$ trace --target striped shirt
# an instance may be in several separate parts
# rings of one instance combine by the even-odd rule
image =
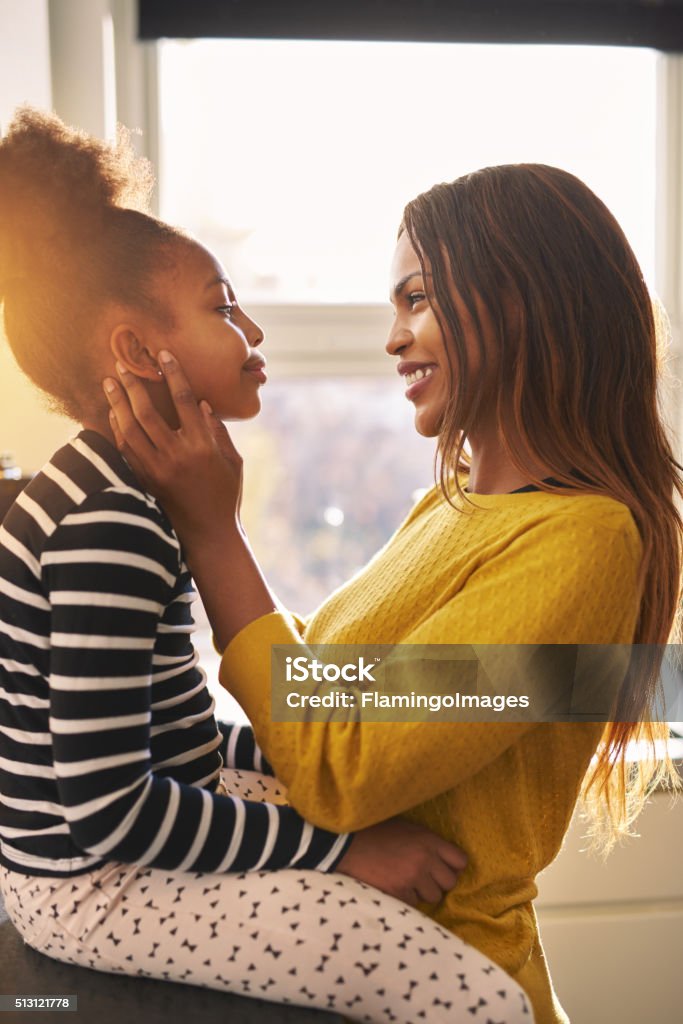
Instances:
[[[0,527],[0,863],[24,874],[65,876],[87,872],[111,860],[177,870],[220,872],[300,867],[333,870],[348,846],[351,837],[312,827],[291,808],[216,794],[222,765],[268,770],[250,729],[216,722],[213,701],[191,641],[193,589],[176,534],[156,501],[141,489],[123,458],[103,436],[86,429],[58,452],[20,495]]]

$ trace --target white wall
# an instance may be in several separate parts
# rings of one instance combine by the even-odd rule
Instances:
[[[66,121],[103,138],[113,139],[117,120],[146,132],[136,140],[139,151],[154,156],[154,131],[146,131],[148,122],[155,124],[154,91],[146,88],[148,75],[153,74],[153,49],[135,41],[137,0],[0,0],[0,125],[6,127],[18,105],[26,102],[38,108],[53,109]],[[0,451],[11,450],[26,473],[38,470],[57,447],[76,431],[76,424],[48,412],[44,401],[16,368],[4,337],[0,337]]]
[[[51,107],[50,65],[47,0],[0,0],[0,126],[6,127],[15,107],[22,102],[28,102],[41,107]]]
[[[683,877],[680,866],[680,853],[683,840],[683,799],[673,803],[668,793],[656,792],[635,825],[638,835],[618,846],[604,863],[582,851],[585,828],[575,816],[561,852],[555,862],[538,877],[539,896],[535,902],[543,943],[555,989],[572,1022],[576,1024],[603,1024],[617,1020],[621,1024],[643,1024],[649,1020],[670,1024],[683,1018],[683,986],[680,936],[683,932]]]
[[[50,50],[47,0],[0,0],[0,125],[5,129],[16,107],[24,102],[48,110],[52,105]],[[39,468],[55,448],[74,431],[66,420],[48,413],[41,398],[16,367],[4,336],[0,340],[0,449],[13,451],[25,471],[33,471]]]

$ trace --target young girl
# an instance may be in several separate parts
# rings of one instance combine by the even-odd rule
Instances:
[[[658,413],[656,336],[651,301],[633,253],[613,216],[588,188],[567,172],[540,164],[490,167],[433,189],[411,201],[404,213],[392,270],[393,324],[386,347],[413,403],[418,432],[438,439],[441,484],[426,495],[367,567],[301,624],[279,610],[249,553],[238,519],[239,461],[218,429],[204,432],[195,452],[184,427],[175,434],[149,414],[143,390],[130,376],[111,390],[119,444],[164,503],[187,546],[187,554],[223,652],[220,681],[241,701],[292,805],[321,827],[353,829],[401,812],[440,831],[466,851],[469,864],[456,889],[428,911],[431,917],[484,952],[520,983],[531,999],[537,1024],[567,1022],[551,982],[533,907],[536,875],[556,857],[581,792],[607,847],[628,827],[651,785],[674,772],[670,761],[626,763],[629,740],[666,738],[668,731],[652,712],[662,648],[672,629],[680,595],[681,523],[674,501],[683,491],[679,469]],[[306,642],[314,644],[652,644],[628,666],[611,724],[546,722],[276,722],[270,712],[271,646]],[[241,565],[240,597],[227,582],[232,564]],[[186,391],[177,361],[170,366],[175,390]]]
[[[91,968],[188,982],[265,998],[342,1011],[357,1021],[446,1022],[477,999],[486,999],[496,1018],[512,1024],[530,1017],[524,992],[491,961],[412,908],[361,883],[370,882],[409,901],[436,901],[455,885],[465,859],[451,843],[413,823],[394,821],[349,837],[344,830],[314,827],[285,805],[274,778],[226,772],[225,768],[269,770],[250,731],[219,722],[190,640],[192,589],[181,546],[164,512],[113,446],[100,379],[118,369],[136,374],[161,422],[177,427],[194,408],[186,387],[169,399],[160,354],[171,343],[189,367],[193,385],[226,419],[255,416],[265,378],[261,330],[238,306],[223,267],[203,246],[141,211],[151,181],[125,141],[116,149],[66,128],[58,119],[24,109],[0,144],[0,292],[7,336],[21,369],[84,429],[33,478],[0,527],[0,883],[7,911],[28,944],[47,955]],[[238,558],[228,572],[238,593],[244,577]],[[245,589],[245,615],[254,614],[253,599]],[[197,429],[183,434],[196,445]]]

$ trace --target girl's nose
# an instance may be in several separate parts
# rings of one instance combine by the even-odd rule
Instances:
[[[248,322],[246,334],[248,342],[252,347],[256,347],[264,341],[264,333],[262,327],[249,317],[247,317]]]

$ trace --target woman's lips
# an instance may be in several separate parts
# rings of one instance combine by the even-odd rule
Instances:
[[[429,385],[436,371],[436,367],[429,367],[430,371],[429,374],[414,382],[407,387],[404,394],[408,400],[413,400],[421,394]]]

